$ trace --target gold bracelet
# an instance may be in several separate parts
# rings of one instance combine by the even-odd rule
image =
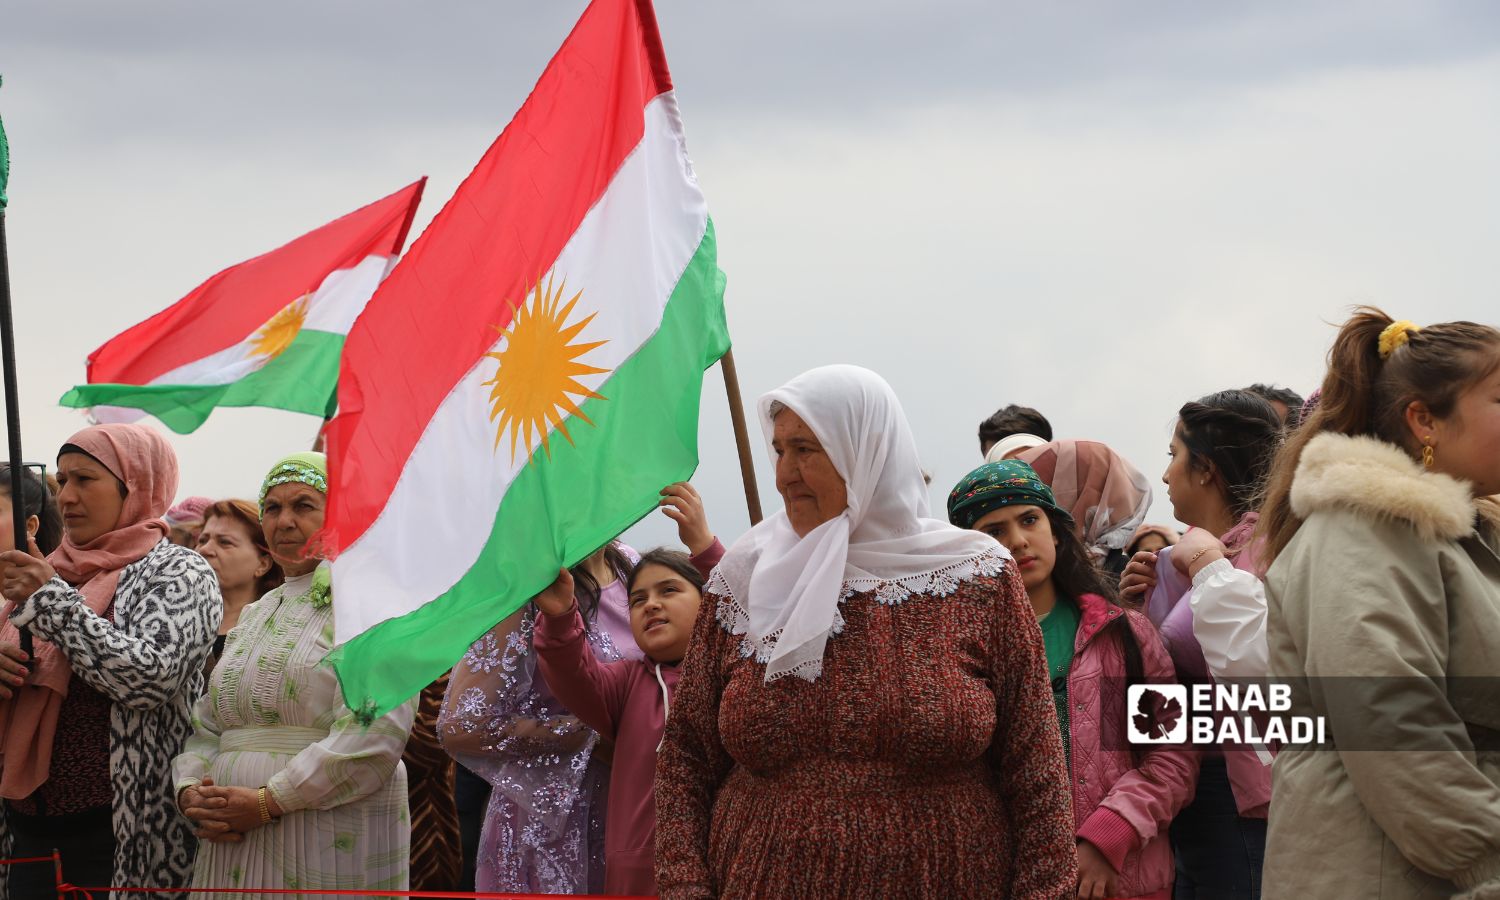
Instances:
[[[1201,549],[1190,558],[1187,563],[1187,567],[1189,568],[1205,553],[1213,547],[1205,547]]]
[[[267,799],[267,788],[263,786],[258,789],[257,795],[258,797],[258,806],[262,824],[268,824],[273,820],[269,810]]]

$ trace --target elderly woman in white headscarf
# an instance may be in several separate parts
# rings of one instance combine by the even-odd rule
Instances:
[[[896,396],[882,378],[862,368],[837,366],[813,370],[760,399],[759,414],[770,442],[784,507],[733,545],[709,582],[668,720],[657,771],[657,882],[661,897],[912,896],[1062,897],[1076,891],[1075,840],[1066,769],[1038,625],[1014,561],[997,541],[931,518],[915,441]]]

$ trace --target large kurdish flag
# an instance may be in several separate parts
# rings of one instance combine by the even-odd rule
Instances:
[[[331,414],[345,335],[401,252],[425,184],[425,179],[304,235],[279,248],[219,272],[172,306],[110,340],[88,357],[88,384],[75,387],[59,401],[64,406],[91,407],[98,421],[128,421],[149,412],[177,433],[191,433],[219,406],[263,406],[323,416]]]
[[[653,509],[663,486],[690,476],[695,467],[702,373],[729,348],[713,228],[687,156],[678,108],[649,0],[593,0],[513,120],[376,294],[346,340],[337,416],[327,430],[332,480],[325,545],[332,555],[338,609],[334,663],[350,708],[375,716],[410,697],[456,663],[471,643],[553,580],[560,566],[575,564]]]

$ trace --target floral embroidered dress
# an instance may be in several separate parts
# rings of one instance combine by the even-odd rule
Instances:
[[[598,736],[562,706],[537,672],[532,640],[536,610],[529,605],[503,621],[473,645],[453,671],[438,731],[446,748],[463,765],[493,785],[477,857],[476,886],[478,890],[569,894],[602,892],[604,883],[604,823],[610,766],[598,756]],[[628,597],[623,578],[602,589],[595,619],[589,626],[587,641],[600,662],[642,658],[629,627]],[[639,555],[620,545],[633,564]]]
[[[764,654],[732,629],[743,615],[718,570],[709,583],[673,701],[657,771],[657,885],[662,898],[891,897],[994,897],[1051,900],[1075,893],[1075,841],[1067,775],[1039,627],[1015,568],[997,566],[914,594],[895,584],[845,595],[816,682],[788,676],[766,684]]]
[[[246,608],[239,623],[228,635],[223,660],[215,670],[207,694],[194,706],[195,732],[174,764],[177,791],[211,776],[218,785],[266,787],[286,813],[272,823],[248,832],[241,843],[201,842],[192,884],[199,887],[401,890],[408,888],[409,826],[406,773],[400,762],[414,718],[415,699],[364,727],[346,707],[334,671],[322,662],[332,647],[335,607],[327,588],[327,563],[312,574],[291,579]]]

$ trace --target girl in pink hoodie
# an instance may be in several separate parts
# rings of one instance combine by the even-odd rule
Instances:
[[[1153,626],[1143,615],[1117,605],[1111,580],[1091,561],[1068,513],[1056,505],[1051,490],[1024,461],[1008,460],[980,466],[959,483],[947,501],[951,523],[990,534],[1011,552],[1041,623],[1051,679],[1071,775],[1080,880],[1077,896],[1086,900],[1113,898],[1171,900],[1174,870],[1168,830],[1175,815],[1194,797],[1198,770],[1196,753],[1176,745],[1131,745],[1128,740],[1127,684],[1175,682],[1173,663]]]
[[[606,893],[654,896],[655,805],[653,793],[657,750],[661,742],[680,663],[687,650],[707,576],[725,551],[708,527],[699,495],[688,483],[678,483],[663,490],[662,510],[679,524],[679,536],[692,555],[660,548],[644,554],[628,579],[630,626],[645,659],[601,663],[588,648],[567,570],[562,570],[553,585],[534,599],[539,611],[533,636],[539,670],[560,702],[614,747],[605,827]]]

